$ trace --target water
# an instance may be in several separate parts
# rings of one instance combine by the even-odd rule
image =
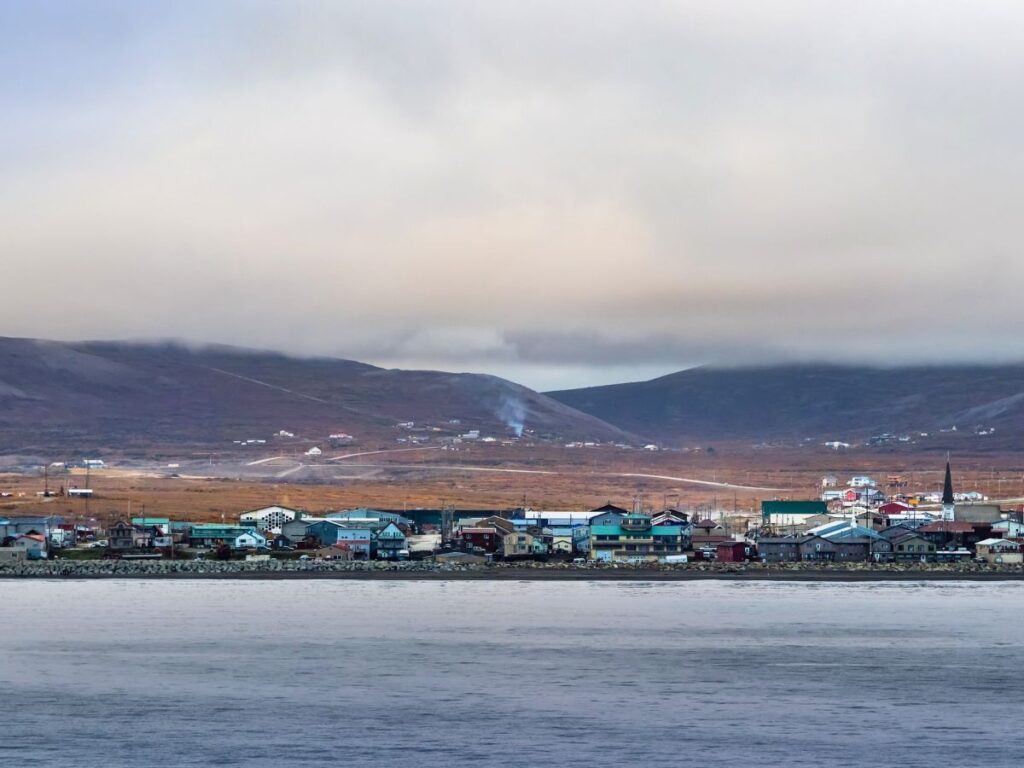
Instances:
[[[1020,765],[1024,754],[1017,732],[1024,705],[1020,640],[1024,611],[1024,583],[885,584],[377,582],[321,581],[0,581],[3,616],[0,632],[0,766],[321,766],[745,765],[838,766]]]

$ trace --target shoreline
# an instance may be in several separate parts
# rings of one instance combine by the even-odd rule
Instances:
[[[912,569],[870,568],[719,568],[709,569],[687,568],[527,568],[513,567],[466,569],[309,569],[159,570],[131,568],[125,570],[80,568],[71,567],[0,569],[0,581],[32,579],[81,580],[139,579],[144,580],[356,580],[379,581],[517,581],[576,582],[671,582],[694,581],[841,583],[880,582],[965,581],[991,582],[1024,581],[1024,570],[917,568]]]

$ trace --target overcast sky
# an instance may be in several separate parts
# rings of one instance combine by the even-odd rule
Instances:
[[[216,1],[162,3],[6,0],[0,14],[0,334],[60,338],[177,338],[351,357],[383,365],[494,372],[542,389],[648,377],[694,364],[806,359],[899,362],[1024,358],[1024,239],[1024,7],[1018,2],[792,2],[668,2]]]

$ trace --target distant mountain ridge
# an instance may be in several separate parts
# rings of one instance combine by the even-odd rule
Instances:
[[[767,440],[812,438],[822,440],[862,439],[885,433],[938,433],[956,426],[959,435],[994,428],[978,445],[1012,449],[1024,449],[1024,365],[922,366],[895,368],[803,364],[745,368],[701,367],[682,371],[648,381],[551,392],[550,397],[622,428],[669,443],[722,440]]]
[[[163,444],[230,447],[234,439],[266,438],[282,428],[316,441],[335,431],[353,434],[364,444],[394,444],[398,422],[458,423],[452,430],[477,428],[499,437],[510,433],[520,414],[527,428],[567,438],[609,440],[630,439],[623,431],[513,382],[488,375],[392,370],[338,358],[304,358],[218,345],[198,347],[173,343],[65,342],[0,337],[0,452],[103,447],[139,451]]]

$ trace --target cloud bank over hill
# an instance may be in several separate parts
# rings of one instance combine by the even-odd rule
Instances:
[[[408,2],[10,3],[0,8],[0,64],[13,75],[1,82],[0,243],[5,293],[0,312],[2,334],[65,338],[177,337],[346,356],[381,364],[495,371],[541,388],[632,378],[696,363],[815,359],[858,361],[1000,360],[1024,357],[1018,287],[1024,280],[1021,219],[1024,10],[1014,3],[816,3]]]

